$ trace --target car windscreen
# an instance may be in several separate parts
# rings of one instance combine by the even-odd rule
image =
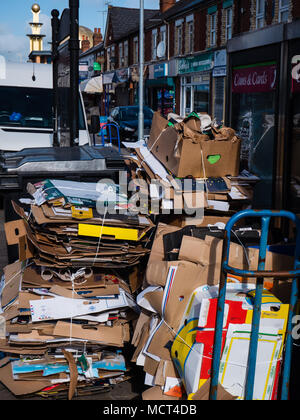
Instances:
[[[52,129],[53,125],[53,118],[52,109],[53,97],[52,90],[48,89],[24,87],[18,87],[0,86],[0,125],[20,127],[41,128]]]
[[[120,117],[121,121],[134,121],[138,120],[139,108],[137,107],[129,107],[131,108],[120,109]],[[144,119],[150,119],[150,121],[153,117],[153,112],[148,108],[144,108]]]
[[[53,89],[21,87],[0,86],[0,126],[35,128],[53,129]],[[79,130],[85,130],[85,125],[82,107],[79,102]],[[63,106],[64,112],[68,112],[68,107],[65,101]]]

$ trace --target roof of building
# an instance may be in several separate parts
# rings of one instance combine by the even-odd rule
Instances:
[[[50,56],[52,55],[52,51],[50,50],[42,50],[40,51],[33,51],[29,54],[29,58],[31,56]]]
[[[84,57],[94,53],[95,52],[102,49],[104,45],[104,42],[102,42],[98,44],[82,53],[80,53],[80,57]]]
[[[111,20],[114,41],[118,40],[137,30],[139,26],[140,14],[140,9],[128,8],[110,6],[108,10],[108,18]],[[145,21],[158,14],[158,9],[145,9],[144,13]]]
[[[179,0],[171,7],[166,11],[163,13],[159,12],[155,15],[150,17],[145,24],[146,27],[156,26],[159,19],[162,22],[168,20],[189,10],[192,9],[207,0]]]

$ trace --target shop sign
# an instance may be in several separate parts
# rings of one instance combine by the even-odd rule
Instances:
[[[221,66],[217,67],[214,67],[213,72],[213,77],[225,77],[227,73],[227,67],[225,66]]]
[[[100,63],[96,62],[94,62],[93,65],[93,70],[96,71],[101,71],[101,67]]]
[[[265,92],[269,92],[275,90],[277,85],[277,67],[275,63],[271,65],[259,65],[247,67],[235,68],[233,69],[232,82],[232,93],[248,93]]]
[[[168,64],[166,63],[162,63],[160,64],[154,65],[154,79],[163,77],[168,76]]]
[[[88,72],[89,72],[89,68],[88,61],[80,61],[79,64],[79,77],[80,81],[87,79],[89,75]]]
[[[178,61],[178,74],[183,74],[195,72],[207,71],[212,69],[213,65],[213,55],[210,53],[206,54],[204,54],[196,56],[180,59]]]
[[[214,62],[213,77],[225,77],[227,74],[227,54],[226,49],[222,49],[222,50],[215,51],[214,56]]]
[[[292,92],[300,92],[300,55],[296,56],[294,56],[292,60]]]
[[[79,64],[79,72],[88,72],[88,61],[80,61]]]

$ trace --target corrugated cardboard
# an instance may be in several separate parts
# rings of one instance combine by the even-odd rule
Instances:
[[[162,400],[177,401],[181,399],[180,397],[174,397],[164,394],[160,386],[155,386],[148,389],[142,393],[142,399],[146,401],[158,401]]]
[[[209,380],[205,382],[205,384],[201,386],[201,387],[196,393],[192,395],[190,399],[194,401],[197,400],[209,400],[210,385],[211,381],[210,378]],[[221,384],[219,384],[218,387],[217,400],[235,400],[238,398],[234,396],[227,392]]]
[[[4,228],[8,245],[14,245],[19,244],[19,238],[25,235],[26,235],[26,231],[23,219],[12,221],[4,224]]]
[[[148,144],[148,148],[159,161],[174,175],[183,178],[190,176],[197,178],[212,177],[221,177],[229,175],[233,176],[237,176],[239,172],[239,162],[241,141],[237,136],[229,140],[225,137],[220,137],[216,140],[206,140],[206,137],[189,128],[185,123],[178,124],[174,127],[168,127],[160,131],[164,124],[163,118],[157,116],[153,119],[152,128]],[[209,156],[220,155],[219,161],[213,164],[209,163]]]
[[[72,324],[62,321],[58,321],[55,327],[54,332],[54,336],[68,337],[75,338],[92,341],[104,344],[113,346],[122,347],[124,343],[123,340],[123,326],[106,327],[108,326],[98,326],[86,327],[85,325],[72,323]]]
[[[41,390],[46,387],[51,385],[51,381],[46,379],[41,381],[36,380],[32,381],[27,381],[17,380],[19,381],[13,380],[11,363],[8,363],[0,368],[0,380],[14,395],[18,396],[35,393]]]
[[[70,381],[68,395],[68,400],[71,400],[75,394],[76,388],[78,381],[78,372],[75,360],[72,354],[72,353],[69,352],[63,349],[63,353],[68,362],[70,373]]]
[[[2,295],[1,300],[2,308],[8,304],[16,299],[18,295],[21,283],[22,277],[22,264],[20,261],[16,261],[16,262],[7,266],[3,268],[4,273],[5,281],[4,289],[2,291]]]

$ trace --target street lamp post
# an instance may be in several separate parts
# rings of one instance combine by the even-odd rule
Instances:
[[[144,141],[144,108],[143,110],[144,102],[144,79],[143,81],[144,73],[144,0],[140,0],[140,25],[139,48],[139,107],[138,130],[138,141]]]

